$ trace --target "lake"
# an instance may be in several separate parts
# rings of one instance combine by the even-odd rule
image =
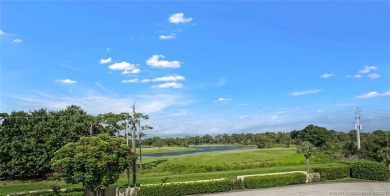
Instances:
[[[147,154],[143,154],[142,157],[155,157],[174,156],[187,155],[201,153],[205,152],[224,151],[232,150],[245,149],[254,149],[257,147],[255,146],[197,146],[192,148],[196,148],[198,149],[193,151],[179,152],[169,152],[165,153]]]

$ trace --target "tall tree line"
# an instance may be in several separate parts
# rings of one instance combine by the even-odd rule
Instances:
[[[56,151],[66,144],[72,142],[77,142],[81,137],[106,133],[112,136],[119,134],[119,131],[124,129],[126,125],[124,119],[128,116],[127,113],[116,114],[110,113],[93,116],[89,114],[78,106],[72,105],[61,111],[49,111],[45,109],[41,109],[27,112],[23,111],[16,111],[9,113],[0,113],[0,117],[4,119],[0,127],[0,178],[39,178],[51,173],[50,162]]]

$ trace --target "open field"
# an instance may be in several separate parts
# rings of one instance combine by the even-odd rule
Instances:
[[[160,148],[156,147],[142,147],[142,154],[152,154],[161,153],[178,152],[183,152],[194,151],[198,151],[198,149],[197,148],[187,147],[169,147],[165,146]],[[139,149],[137,149],[137,152],[139,152]]]
[[[239,175],[243,175],[267,173],[281,172],[290,171],[305,170],[305,160],[302,154],[297,154],[295,148],[271,148],[269,149],[252,149],[236,150],[216,152],[210,152],[183,156],[150,158],[144,158],[144,162],[151,166],[151,163],[158,163],[151,168],[142,171],[138,169],[139,173],[136,181],[140,184],[149,184],[160,183],[164,180],[167,182],[176,182],[224,178],[232,179]],[[5,195],[13,192],[31,190],[35,190],[50,189],[56,185],[62,188],[71,188],[81,187],[81,184],[72,185],[68,185],[64,182],[49,181],[27,182],[12,181],[10,182],[0,182],[0,195]],[[338,162],[323,154],[314,154],[311,159],[311,168],[318,167],[329,167],[350,164],[349,162]],[[125,174],[117,181],[116,185],[123,186],[127,185],[127,179]],[[220,171],[203,171],[208,168],[220,168]],[[167,150],[175,150],[175,148],[167,148]],[[182,170],[178,170],[174,168],[182,168]]]
[[[305,165],[305,157],[301,154],[297,154],[295,148],[270,148],[266,149],[246,149],[215,152],[210,152],[188,155],[169,157],[159,157],[143,158],[143,161],[147,170],[141,172],[142,175],[158,175],[162,173],[167,174],[178,174],[197,173],[221,171],[226,171],[248,169],[252,169],[278,166],[282,166]],[[327,155],[321,154],[314,154],[311,159],[311,163],[329,163],[335,160]]]

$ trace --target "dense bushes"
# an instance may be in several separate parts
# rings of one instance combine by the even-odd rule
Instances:
[[[244,186],[249,189],[264,188],[282,186],[296,184],[301,184],[306,182],[306,175],[302,173],[291,173],[289,174],[285,174],[271,175],[261,176],[245,177],[244,182]]]
[[[385,181],[389,180],[390,176],[390,172],[387,166],[383,163],[374,162],[372,161],[371,161],[364,160],[353,163],[351,167],[351,177],[354,178],[364,179],[368,180]]]
[[[196,182],[182,183],[175,183],[156,185],[141,186],[141,192],[142,196],[157,196],[155,195],[164,196],[178,196],[196,194],[210,193],[219,192],[224,192],[228,191],[232,189],[233,183],[231,180],[217,180],[213,181]]]
[[[314,172],[316,172],[320,173],[321,181],[328,180],[333,180],[337,179],[346,178],[350,176],[350,167],[348,166],[344,167],[340,167],[322,168],[313,168]]]

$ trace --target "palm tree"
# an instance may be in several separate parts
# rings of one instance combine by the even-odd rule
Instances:
[[[305,158],[306,158],[306,166],[307,174],[309,174],[309,159],[311,156],[313,152],[314,150],[315,152],[315,148],[313,144],[307,141],[303,141],[297,148],[297,152],[299,153],[303,153]]]

